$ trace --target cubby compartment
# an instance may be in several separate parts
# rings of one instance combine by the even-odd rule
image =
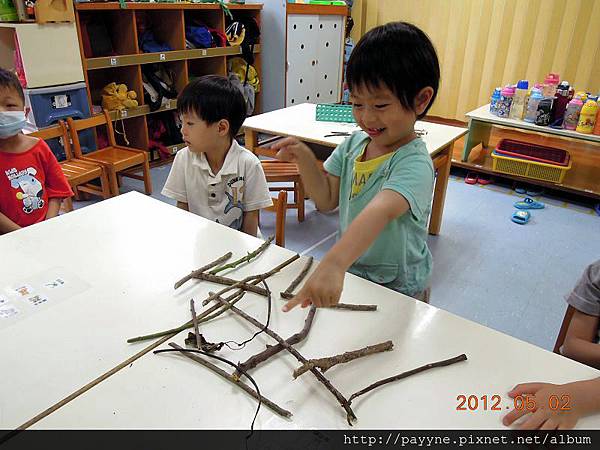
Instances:
[[[138,105],[144,104],[142,83],[140,66],[126,66],[120,67],[88,71],[88,85],[90,93],[90,99],[93,106],[102,106],[102,91],[105,86],[112,82],[119,84],[125,84],[128,90],[134,91],[137,96]]]
[[[113,127],[116,141],[118,145],[147,150],[149,146],[148,139],[148,131],[145,117],[143,116],[117,120],[113,122]]]
[[[210,29],[214,29],[224,33],[225,25],[223,14],[220,10],[205,10],[189,9],[184,11],[184,22],[186,34],[188,31],[190,26],[204,25]]]
[[[204,58],[188,60],[188,77],[191,82],[194,79],[205,75],[214,74],[226,76],[226,57],[214,57],[212,58]]]
[[[117,10],[87,11],[79,11],[77,20],[80,31],[80,37],[82,50],[84,58],[92,58],[109,56],[134,54],[138,53],[138,42],[134,18],[134,12],[126,9],[121,9]]]
[[[185,36],[183,14],[183,10],[135,10],[135,17],[136,28],[140,53],[165,52],[185,49]],[[143,43],[148,41],[148,37],[153,37],[156,44],[165,44],[169,48],[157,49],[153,49],[151,45],[144,45]]]

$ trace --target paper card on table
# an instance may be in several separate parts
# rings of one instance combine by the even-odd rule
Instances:
[[[12,294],[22,298],[24,297],[28,297],[35,294],[35,290],[34,289],[31,285],[27,284],[19,284],[14,286],[11,290]]]
[[[0,319],[6,319],[14,316],[18,314],[19,314],[19,310],[15,307],[10,304],[5,304],[1,306],[0,307]]]
[[[27,299],[33,307],[34,306],[38,306],[43,303],[45,303],[48,299],[48,298],[42,295],[37,294],[27,298]]]
[[[63,278],[57,277],[53,279],[52,279],[45,283],[44,282],[44,287],[48,288],[49,289],[54,289],[62,287],[65,285],[65,281]]]

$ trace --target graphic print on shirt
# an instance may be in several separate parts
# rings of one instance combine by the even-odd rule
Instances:
[[[17,191],[15,195],[18,200],[22,200],[23,204],[23,210],[27,215],[38,209],[43,208],[45,203],[43,199],[43,187],[40,181],[33,175],[37,174],[36,168],[31,167],[26,168],[28,169],[18,170],[14,168],[4,171],[13,188]]]
[[[241,200],[245,188],[244,177],[240,176],[237,176],[227,182],[227,185],[231,192],[225,191],[228,201],[224,209],[223,224],[228,226],[239,231],[242,227],[243,217],[243,204]]]

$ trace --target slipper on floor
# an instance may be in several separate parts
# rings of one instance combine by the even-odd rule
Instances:
[[[466,177],[465,178],[465,183],[473,185],[477,183],[478,175],[477,173],[473,172],[468,172]]]
[[[539,196],[544,193],[544,189],[543,188],[529,187],[526,191],[526,195],[534,197]]]
[[[519,201],[514,203],[514,207],[521,210],[532,209],[541,209],[545,208],[545,204],[528,197],[527,197],[522,200],[524,201]]]
[[[523,225],[529,222],[531,216],[529,212],[524,210],[520,210],[514,212],[511,218],[513,222],[518,224]]]
[[[521,185],[517,185],[514,190],[515,190],[516,193],[521,194],[526,194],[527,192],[527,188]]]
[[[596,204],[594,208],[596,213],[600,216],[600,203]]]
[[[482,185],[488,185],[493,183],[493,181],[491,177],[489,175],[485,174],[479,174],[477,178],[477,182]]]

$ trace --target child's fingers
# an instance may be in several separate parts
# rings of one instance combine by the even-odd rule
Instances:
[[[523,416],[529,412],[524,408],[520,410],[514,409],[507,414],[503,417],[502,422],[505,426],[509,426],[510,425],[518,419]]]
[[[299,305],[302,304],[303,308],[306,302],[310,302],[310,300],[306,294],[305,294],[301,291],[293,298],[286,303],[282,308],[282,312],[287,312]]]
[[[299,142],[296,138],[291,137],[287,137],[272,144],[270,148],[273,150],[278,150],[291,145],[296,144]]]
[[[507,394],[512,398],[525,394],[534,394],[546,385],[546,383],[523,383],[516,386]]]

